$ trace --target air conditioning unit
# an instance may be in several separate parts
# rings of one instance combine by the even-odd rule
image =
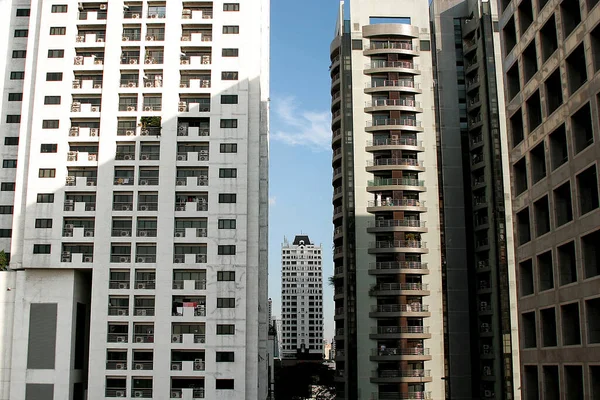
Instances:
[[[128,257],[120,257],[119,260],[119,262],[123,263],[127,263],[130,262],[130,258]]]
[[[125,391],[116,391],[115,394],[116,397],[125,397]]]
[[[97,155],[95,154],[89,154],[88,157],[88,161],[97,161]]]
[[[67,161],[77,161],[77,154],[68,154],[67,157]]]
[[[103,65],[103,60],[101,59],[95,59],[94,62],[95,65]]]
[[[179,186],[186,186],[187,184],[187,180],[183,179],[179,179],[176,181],[176,185]]]
[[[178,111],[181,112],[185,112],[187,111],[187,107],[185,106],[179,106]]]
[[[181,338],[180,339],[180,335],[172,335],[172,343],[179,343]]]
[[[134,13],[136,14],[132,14],[132,19],[138,19],[140,18],[140,14]]]
[[[129,62],[129,64],[138,64],[138,60],[136,59],[130,59]]]
[[[138,398],[142,398],[143,396],[143,392],[141,391],[134,391],[134,397]]]
[[[84,257],[83,260],[84,263],[91,263],[93,262],[93,258],[91,257]]]
[[[86,184],[86,186],[96,186],[96,182],[92,181],[87,181]]]
[[[199,179],[198,181],[198,185],[201,186],[207,186],[208,184],[208,179]]]
[[[185,155],[178,155],[177,157],[177,161],[185,161],[187,160],[187,156]]]
[[[208,161],[209,159],[208,155],[199,155],[199,161]]]
[[[190,15],[192,14],[192,10],[190,9],[183,9],[182,11],[182,15]]]
[[[81,82],[79,81],[73,81],[72,86],[73,89],[80,89],[81,87]]]
[[[76,41],[77,43],[81,43],[85,42],[85,36],[79,35],[77,36],[76,37]]]
[[[144,257],[137,257],[136,260],[137,263],[144,263],[146,262],[146,258]],[[139,289],[145,289],[145,283],[139,283],[137,287]]]
[[[148,183],[148,180],[140,180],[140,185],[148,185],[149,181]]]
[[[123,309],[119,309],[117,312],[117,315],[121,316],[125,316],[127,315],[127,311]]]
[[[181,398],[181,392],[176,391],[172,391],[171,394],[171,398]],[[174,368],[172,367],[173,370],[176,370],[180,367]]]
[[[127,36],[123,36],[122,39],[122,41],[128,41],[131,39]]]
[[[91,108],[91,112],[99,112],[100,110],[100,106],[92,106]]]
[[[119,336],[116,341],[118,342],[122,342],[121,343],[127,342],[127,338],[123,336]]]
[[[131,211],[131,206],[127,205],[123,205],[122,207],[122,211]]]
[[[184,263],[184,259],[185,261],[184,257],[175,257],[174,259],[174,263]]]
[[[100,37],[98,37],[97,39],[96,37],[96,42],[101,43],[105,42],[104,41],[104,38]]]
[[[485,390],[484,393],[484,397],[488,397],[488,398],[492,397],[492,391],[490,390]]]
[[[139,208],[140,211],[149,211],[149,210],[148,206],[144,205],[141,205]]]
[[[62,262],[71,262],[71,258],[69,257],[62,256],[61,261]]]
[[[100,4],[99,9],[102,10],[107,10],[107,4]]]
[[[156,19],[154,18],[158,18],[158,14],[152,14],[151,13],[150,18]]]
[[[71,127],[69,131],[69,136],[74,137],[78,136],[79,134],[79,128],[77,127]]]
[[[176,206],[175,211],[186,211],[186,207],[184,206]]]
[[[187,59],[181,59],[180,62],[181,65],[186,65],[190,64],[190,61]]]
[[[138,363],[136,364],[135,364],[134,368],[137,370],[143,370],[144,368],[143,364]]]
[[[206,65],[210,64],[211,58],[207,56],[203,56],[202,59],[202,64]]]
[[[91,206],[87,208],[86,211],[95,211],[95,207],[93,206]]]
[[[127,130],[126,132],[126,136],[133,136],[135,135],[135,131],[133,130]]]
[[[74,228],[74,224],[66,224],[65,223],[64,228],[68,230],[69,229],[73,230],[72,229]]]
[[[136,83],[134,82],[128,82],[127,85],[128,88],[133,88],[137,87]]]
[[[178,363],[172,363],[171,368],[171,370],[181,370],[181,365]],[[174,393],[176,393],[175,391]]]
[[[135,339],[136,343],[143,343],[144,341],[144,337],[140,336],[137,336]]]
[[[173,285],[173,289],[180,290],[184,288],[184,284],[181,282],[174,282]]]
[[[123,158],[123,160],[131,160],[134,158],[130,155],[124,155]]]
[[[185,83],[180,83],[180,88],[187,88],[187,84]]]
[[[91,128],[90,131],[90,136],[94,137],[99,136],[99,128]]]
[[[120,232],[120,236],[125,237],[130,236],[130,231],[124,230],[123,230]],[[121,257],[121,261],[121,262],[125,262],[123,261],[122,260],[125,257]]]
[[[144,111],[152,111],[152,106],[144,106]]]
[[[147,155],[141,155],[140,159],[143,160],[150,160],[150,157]]]
[[[153,84],[154,83],[149,81],[145,83],[145,87],[150,88],[154,86]]]
[[[191,36],[182,36],[181,39],[181,41],[191,41]]]
[[[142,237],[146,237],[148,236],[148,232],[146,231],[139,231],[138,234],[138,236]],[[145,262],[143,261],[137,261],[140,262]]]
[[[97,84],[93,84],[93,88],[96,89],[101,89],[102,87],[102,85],[98,83]]]
[[[145,60],[145,64],[153,64],[155,63],[154,59],[150,58],[146,58]]]
[[[116,366],[116,369],[121,370],[126,369],[126,367],[124,363],[118,363],[114,366]]]
[[[153,41],[157,40],[155,38],[155,36],[151,35],[147,35],[146,38],[147,41]]]
[[[72,230],[68,230],[66,231],[65,231],[63,236],[68,237],[73,237],[73,232]]]
[[[183,232],[175,232],[175,237],[185,237],[185,233]]]
[[[211,84],[210,86],[210,81],[206,80],[203,80],[201,83],[201,88],[210,88]]]
[[[207,150],[200,150],[199,153],[201,155],[209,156],[207,155],[209,155],[209,151]]]
[[[194,370],[203,370],[204,368],[204,363],[200,361],[201,362],[194,362],[193,366]]]
[[[125,283],[119,283],[118,285],[118,289],[128,289],[128,285]]]

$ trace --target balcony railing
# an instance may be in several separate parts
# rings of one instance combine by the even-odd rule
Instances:
[[[428,305],[423,305],[419,303],[412,303],[410,304],[397,304],[375,305],[371,306],[371,312],[428,312]]]
[[[156,285],[156,281],[154,280],[136,280],[135,283],[135,289],[146,289],[148,290],[155,289]],[[156,259],[156,256],[151,256],[155,259]],[[136,262],[140,262],[138,261],[136,260]],[[136,257],[139,258],[141,257]]]
[[[122,333],[108,333],[107,336],[107,342],[112,343],[127,343],[128,341],[128,335],[127,331]]]
[[[206,280],[195,280],[194,282],[194,286],[195,290],[206,290]],[[178,290],[183,290],[184,288],[184,281],[182,280],[174,280],[173,283],[173,289]]]
[[[381,158],[373,160],[367,160],[367,166],[410,166],[423,167],[424,162],[416,159],[408,158]]]
[[[376,139],[372,141],[367,141],[367,146],[400,146],[398,145],[405,146],[417,146],[422,147],[422,141],[418,141],[412,138],[399,138],[397,139]]]
[[[381,220],[371,221],[369,225],[376,228],[400,227],[417,228],[421,228],[425,227],[425,221],[416,220],[412,219],[392,219],[388,220]]]
[[[134,185],[134,176],[130,176],[126,177],[115,177],[114,180],[114,185]]]
[[[155,314],[155,308],[144,308],[136,307],[134,311],[134,315],[137,316],[154,316]]]
[[[96,13],[97,15],[96,19],[99,20],[106,20],[107,18],[107,11],[99,11],[91,10],[89,11],[82,11],[78,13],[78,20],[88,20],[88,14],[92,13]]]
[[[401,119],[378,119],[370,121],[366,121],[366,127],[387,126],[396,126],[401,125],[406,126],[421,127],[421,121],[417,121],[416,119],[407,118]]]
[[[154,343],[154,336],[155,335],[151,334],[134,333],[133,337],[133,341],[136,343]]]
[[[152,152],[150,153],[146,152],[142,152],[141,154],[140,152],[140,160],[159,160],[160,158],[160,153],[156,153]]]
[[[374,99],[365,103],[365,107],[372,107],[393,106],[417,107],[420,108],[421,104],[413,99]]]
[[[410,355],[419,356],[429,355],[430,353],[428,348],[416,347],[412,348],[390,348],[376,349],[372,349],[372,356],[388,356],[405,355],[412,356]]]
[[[129,308],[127,307],[113,307],[109,306],[108,309],[108,315],[113,316],[128,316],[129,314]]]
[[[371,400],[419,400],[421,399],[426,400],[431,399],[431,392],[408,392],[404,393],[400,392],[385,392],[383,393],[372,393]]]
[[[370,187],[377,186],[425,186],[424,180],[420,180],[408,178],[386,178],[382,179],[368,180],[367,186],[372,186]]]
[[[371,286],[371,291],[391,291],[404,290],[421,291],[428,290],[428,285],[420,283],[380,283]]]
[[[205,392],[204,388],[198,388],[196,389],[192,389],[192,399],[201,399],[205,398]],[[184,397],[183,393],[184,393],[183,389],[174,388],[169,391],[171,392],[170,397],[171,399],[176,398],[182,398]]]
[[[156,202],[144,202],[138,204],[138,211],[158,211],[158,203]]]
[[[186,235],[186,228],[177,228],[179,229],[175,229],[174,237],[185,237]],[[196,228],[196,237],[207,237],[207,228]]]
[[[205,334],[195,334],[194,333],[193,338],[194,343],[199,343],[203,344],[206,343],[206,339]],[[172,334],[171,337],[171,342],[174,343],[182,343],[183,341],[183,334]]]
[[[113,205],[113,211],[132,211],[133,209],[133,203],[131,202],[114,202]]]
[[[132,369],[135,370],[153,370],[153,361],[135,361],[135,359],[132,363]]]
[[[140,177],[138,183],[140,185],[151,185],[151,186],[160,184],[159,183],[159,178],[157,177]]]
[[[139,55],[137,56],[122,56],[121,59],[121,64],[123,65],[128,64],[135,65],[140,64],[140,57]]]
[[[400,269],[427,269],[427,263],[424,263],[416,261],[397,261],[393,262],[378,262],[370,263],[370,268],[379,270]]]
[[[414,377],[430,377],[430,370],[416,369],[408,369],[406,370],[376,370],[372,371],[372,377],[379,378],[393,378]]]
[[[131,397],[134,398],[152,398],[153,389],[139,389],[133,388],[131,391]]]
[[[372,327],[371,332],[373,334],[429,334],[429,327],[421,326],[381,326],[379,327]]]
[[[105,396],[108,397],[112,398],[119,397],[126,397],[127,393],[126,389],[125,387],[115,388],[111,388],[107,387],[105,390]],[[125,380],[122,381],[125,382]]]
[[[137,237],[157,237],[157,229],[140,229],[138,228],[136,233],[137,235]]]
[[[110,262],[115,263],[130,263],[131,261],[131,257],[130,255],[122,254],[119,254],[115,255],[111,255],[110,260]]]
[[[135,160],[135,152],[117,152],[115,156],[115,160]]]
[[[396,61],[378,60],[374,60],[369,63],[364,65],[366,69],[381,68],[397,68],[416,69],[419,67],[412,62],[408,61]]]
[[[128,289],[130,288],[130,284],[129,280],[124,281],[122,280],[110,280],[109,283],[109,288],[112,289]]]
[[[127,368],[127,361],[125,360],[119,360],[117,361],[107,361],[106,364],[106,369],[109,370],[126,370]]]
[[[141,34],[140,32],[137,32],[133,33],[126,33],[122,34],[122,41],[140,41],[141,39]]]
[[[403,87],[413,89],[419,89],[420,85],[411,80],[385,80],[383,81],[376,81],[368,82],[366,85],[367,88],[394,87]]]
[[[371,43],[363,48],[366,50],[392,49],[411,50],[415,50],[418,48],[413,45],[411,41],[391,41],[387,42],[371,41]]]

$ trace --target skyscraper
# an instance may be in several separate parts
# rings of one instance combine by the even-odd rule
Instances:
[[[282,246],[281,324],[282,330],[280,336],[282,353],[281,358],[296,358],[299,353],[313,357],[320,357],[323,353],[323,288],[322,265],[322,248],[312,243],[307,235],[296,235],[291,245],[286,239]]]
[[[340,12],[337,34],[331,46],[332,142],[333,155],[334,259],[336,368],[339,372],[337,393],[339,399],[394,399],[441,398],[445,396],[441,267],[438,201],[438,171],[434,115],[434,90],[428,8],[427,1],[351,0],[348,19]]]
[[[246,3],[207,1],[95,1],[30,2],[13,0],[2,4],[9,23],[3,26],[3,54],[11,54],[2,74],[1,130],[4,142],[3,165],[17,172],[2,174],[2,247],[10,253],[16,291],[10,372],[10,399],[89,398],[215,398],[221,393],[232,399],[266,398],[267,387],[267,218],[269,55],[269,1],[255,0]],[[9,217],[15,207],[11,233]]]

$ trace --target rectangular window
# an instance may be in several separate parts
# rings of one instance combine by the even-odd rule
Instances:
[[[10,238],[12,234],[12,229],[0,229],[0,238]]]
[[[235,281],[235,271],[218,271],[217,274],[217,281]]]
[[[224,324],[222,325],[218,324],[217,327],[217,335],[234,335],[235,333],[235,325],[231,324]]]
[[[13,206],[9,206],[5,205],[6,206],[0,206],[0,214],[13,214],[14,208]]]
[[[238,96],[236,95],[221,95],[221,104],[238,104]]]
[[[51,13],[67,13],[68,9],[68,5],[52,5],[51,9]]]
[[[24,78],[24,71],[14,71],[10,73],[10,79],[13,80],[23,80]]]
[[[57,144],[41,144],[41,148],[40,152],[43,153],[57,153]]]
[[[15,59],[22,58],[26,58],[26,50],[14,50],[12,53],[12,58]]]
[[[37,203],[54,203],[54,194],[50,193],[51,194],[39,193],[41,194],[37,194]]]
[[[239,55],[239,49],[235,48],[225,48],[223,49],[222,50],[222,57],[238,57]]]
[[[7,115],[6,122],[7,123],[20,123],[21,121],[21,115]]]
[[[223,194],[219,194],[219,203],[236,203],[236,194],[230,193],[221,193]]]
[[[238,120],[236,119],[221,119],[220,122],[220,127],[223,128],[237,128],[238,126]]]
[[[17,145],[19,144],[19,137],[5,137],[4,140],[4,145],[8,146]]]
[[[219,178],[237,178],[237,169],[233,168],[223,168],[219,169]]]
[[[23,97],[23,93],[9,93],[8,96],[8,101],[22,101]]]
[[[48,50],[48,58],[64,58],[64,50],[62,49],[52,49]]]
[[[234,352],[221,352],[217,351],[216,354],[216,362],[234,362]]]
[[[239,3],[224,3],[223,7],[223,11],[239,11]]]
[[[63,78],[63,74],[59,72],[55,72],[51,73],[50,72],[46,74],[46,81],[62,81]]]
[[[47,244],[34,244],[33,251],[34,254],[51,254],[51,245]]]
[[[44,104],[47,105],[60,105],[61,103],[61,96],[45,96],[44,100]]]
[[[237,153],[237,144],[233,143],[234,144],[230,144],[224,143],[226,144],[220,144],[220,153]]]
[[[19,17],[29,17],[30,15],[30,9],[17,9],[16,12],[16,16]]]
[[[13,182],[6,182],[0,184],[0,191],[15,191],[15,183]]]
[[[16,168],[17,166],[17,160],[13,159],[8,159],[10,160],[3,160],[2,168]]]
[[[235,255],[236,253],[236,246],[234,245],[219,245],[218,248],[218,255]]]
[[[224,80],[238,80],[239,73],[236,71],[222,71],[222,75],[221,79]]]
[[[51,27],[50,30],[50,35],[65,35],[66,33],[66,27]]]
[[[48,228],[52,228],[53,222],[53,220],[51,219],[36,219],[35,224],[35,228],[42,228],[46,229]]]
[[[235,26],[231,25],[233,26],[223,26],[223,34],[239,34],[239,26]]]
[[[217,298],[217,308],[235,308],[235,298]]]
[[[14,32],[14,37],[28,37],[28,29],[16,29]]]
[[[219,219],[218,222],[218,229],[236,229],[236,220],[234,219]]]
[[[45,129],[58,129],[59,127],[59,120],[43,120],[42,124],[42,128]]]
[[[234,379],[216,379],[215,389],[219,390],[233,390],[234,388]]]
[[[39,175],[38,173],[39,178],[54,178],[56,175],[56,170],[54,169],[49,169],[39,169]]]

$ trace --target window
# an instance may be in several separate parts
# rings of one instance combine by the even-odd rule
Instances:
[[[59,120],[43,120],[42,124],[42,128],[45,129],[58,129],[59,127]]]
[[[41,148],[40,152],[43,153],[57,153],[57,144],[41,144]]]
[[[221,95],[221,104],[238,104],[238,96],[236,95]]]
[[[0,184],[0,191],[15,191],[15,183],[13,182],[6,182]]]
[[[218,248],[218,255],[235,255],[236,253],[236,246],[234,245],[219,245]]]
[[[68,10],[68,5],[52,5],[51,9],[51,13],[66,13]]]
[[[53,203],[54,201],[54,194],[50,193],[51,194],[39,193],[41,194],[37,194],[37,203]]]
[[[218,222],[218,229],[236,229],[236,220],[234,219],[219,219]]]
[[[217,298],[217,308],[235,308],[235,298]]]
[[[219,194],[219,203],[236,203],[236,194],[226,193],[221,193],[223,194]]]
[[[39,169],[39,178],[54,178],[56,175],[56,170],[52,168],[53,169],[48,168],[50,169]]]
[[[239,55],[239,49],[235,48],[226,48],[222,49],[222,56],[225,57],[238,57]]]
[[[12,57],[13,59],[22,58],[26,58],[26,50],[14,50],[12,53]]]
[[[232,379],[216,379],[216,384],[215,389],[220,390],[233,390],[234,388],[234,380]]]
[[[44,104],[47,105],[60,105],[61,103],[61,96],[45,96],[44,100]]]
[[[237,144],[220,144],[220,153],[237,153]]]
[[[0,214],[13,214],[14,207],[12,206],[0,206]]]
[[[224,3],[223,7],[223,11],[239,11],[239,3]]]
[[[64,50],[62,49],[52,49],[48,50],[48,58],[64,58]]]
[[[239,34],[239,26],[223,26],[223,34]]]
[[[235,281],[235,271],[218,271],[217,276],[217,281]]]
[[[12,229],[0,229],[0,237],[3,238],[10,238],[12,234]]]
[[[4,145],[8,146],[13,145],[18,145],[19,143],[19,137],[5,137],[4,140]]]
[[[21,119],[21,115],[7,115],[6,122],[7,123],[20,123]]]
[[[30,9],[17,9],[16,12],[16,16],[19,17],[29,17],[30,15]]]
[[[66,33],[66,27],[51,27],[50,30],[50,35],[65,35]]]
[[[47,73],[46,76],[46,81],[62,81],[63,75],[64,74],[60,73],[54,72],[56,73]]]
[[[227,324],[221,325],[217,324],[217,335],[234,335],[235,333],[235,325],[231,324]]]
[[[8,159],[10,160],[3,160],[2,168],[16,168],[17,166],[17,160],[13,159]]]
[[[221,352],[217,351],[216,354],[216,362],[234,362],[234,352]]]
[[[9,93],[8,96],[8,101],[22,101],[23,97],[23,93]]]
[[[14,37],[28,37],[28,29],[18,29],[14,31]]]
[[[219,170],[219,177],[222,178],[237,178],[237,169],[233,168],[222,168],[220,169]]]
[[[223,128],[237,128],[238,126],[238,120],[236,119],[221,119],[220,122],[220,127]]]
[[[222,74],[222,80],[238,80],[239,73],[236,71],[223,71]]]
[[[23,80],[24,78],[24,71],[15,71],[10,73],[10,79],[13,80]]]
[[[34,254],[51,254],[51,245],[47,244],[34,244],[33,251]]]
[[[35,224],[35,228],[52,228],[52,224],[53,220],[51,219],[36,219]]]

